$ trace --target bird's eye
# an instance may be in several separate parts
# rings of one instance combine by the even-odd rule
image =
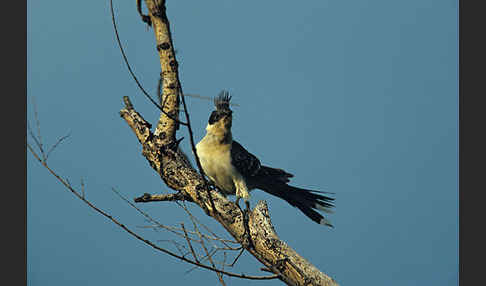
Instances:
[[[216,122],[221,118],[222,114],[216,111],[213,111],[210,116],[210,117],[208,121],[209,124],[212,124]]]

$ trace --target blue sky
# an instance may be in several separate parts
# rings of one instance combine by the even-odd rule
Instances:
[[[239,106],[234,108],[233,136],[265,164],[282,168],[295,175],[293,185],[335,192],[337,210],[330,217],[336,228],[330,229],[315,224],[293,207],[258,190],[252,193],[252,205],[262,198],[268,202],[272,220],[279,236],[317,267],[344,285],[458,285],[458,56],[457,1],[420,0],[404,1],[367,0],[333,1],[169,1],[168,8],[184,92],[214,97],[221,89],[228,89]],[[137,228],[148,223],[111,191],[112,186],[131,199],[146,192],[160,193],[169,191],[141,154],[140,144],[117,112],[122,108],[122,96],[129,96],[138,111],[150,122],[156,123],[159,113],[143,96],[129,75],[115,41],[108,1],[28,1],[27,49],[28,71],[28,101],[35,99],[41,124],[42,137],[48,146],[70,131],[71,135],[50,157],[49,164],[76,187],[83,178],[86,185],[86,196],[101,208],[153,241],[174,238],[165,233]],[[215,273],[199,270],[184,274],[190,267],[139,242],[74,198],[28,154],[27,159],[27,285],[148,285],[218,283]],[[114,1],[119,31],[132,67],[146,89],[154,95],[160,70],[152,32],[140,21],[134,1]],[[139,206],[167,225],[189,222],[182,209],[170,203],[154,203]],[[196,141],[201,140],[212,107],[209,101],[187,98]],[[238,263],[235,272],[259,273],[260,264],[245,254]],[[193,206],[194,213],[220,234],[226,232]],[[247,281],[224,278],[229,285],[247,285]],[[33,123],[32,106],[29,102],[27,118]],[[279,280],[252,284],[280,285]],[[188,139],[181,145],[188,151]],[[185,130],[179,134],[188,138]]]

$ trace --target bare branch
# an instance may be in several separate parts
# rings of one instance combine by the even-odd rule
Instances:
[[[46,157],[46,161],[47,160],[51,152],[61,143],[70,136],[70,133],[68,133],[68,134],[64,136],[59,139],[58,140],[49,150],[47,153]]]
[[[111,190],[116,194],[123,200],[145,217],[150,222],[154,223],[156,228],[157,227],[165,229],[174,234],[185,238],[198,243],[202,243],[202,240],[197,240],[189,236],[188,233],[192,234],[196,234],[196,232],[188,231],[184,229],[168,226],[162,224],[153,218],[145,212],[138,208],[119,192],[114,188]],[[231,240],[223,239],[219,237],[211,231],[208,227],[203,224],[200,224],[204,227],[214,236],[207,235],[202,233],[197,233],[197,235],[209,240],[220,242],[227,247],[216,247],[217,249],[226,250],[238,250],[242,247],[231,247],[226,243],[231,243],[238,244],[238,242]],[[197,220],[189,211],[185,206],[181,206],[188,214],[192,220]],[[179,233],[178,231],[183,231],[184,234]],[[154,228],[154,226],[150,226],[148,227]]]
[[[184,232],[184,235],[186,239],[188,245],[192,253],[195,260],[195,261],[199,263],[198,258],[197,260],[197,255],[195,253],[186,230],[183,223],[181,223],[181,226]]]
[[[112,21],[118,45],[124,61],[132,77],[141,91],[150,102],[169,118],[173,120],[182,125],[187,125],[187,123],[181,122],[176,118],[166,113],[160,105],[154,100],[152,98],[145,90],[134,73],[129,63],[126,55],[122,46],[117,27],[115,19],[115,15],[114,13],[112,0],[110,0],[110,6],[112,18]],[[150,17],[142,14],[140,4],[141,6],[140,0],[137,0],[137,4],[138,10],[141,16],[143,21],[150,25]]]
[[[141,197],[134,198],[134,202],[142,202],[147,203],[145,202],[164,201],[188,201],[192,202],[193,201],[191,197],[186,194],[181,192],[176,192],[178,193],[166,194],[158,194],[152,195],[148,193],[144,193]]]
[[[181,245],[174,240],[156,240],[159,242],[169,242],[173,244],[179,252],[182,257],[185,257],[189,252],[184,253],[181,248],[185,248],[185,246]],[[197,267],[196,265],[195,267]]]
[[[189,211],[184,203],[182,205],[178,203],[179,206],[183,208],[190,218],[192,222],[200,225],[213,236],[212,238],[207,236],[200,233],[204,238],[208,238],[212,240],[216,240],[222,242],[225,246],[226,247],[222,249],[231,250],[239,250],[243,247],[232,247],[225,243],[226,242],[232,243],[239,244],[239,242],[232,240],[228,240],[220,238],[217,234],[216,234],[208,227],[204,224],[202,223]]]
[[[158,228],[163,228],[173,233],[182,237],[185,236],[177,231],[178,229],[164,225],[154,219],[149,215],[148,214],[137,207],[126,198],[122,195],[114,188],[112,188],[112,191],[116,194],[138,212],[144,216],[149,221],[155,224]]]
[[[218,251],[216,250],[212,250],[212,252],[201,257],[199,258],[203,261],[207,261],[209,256],[213,257],[212,256]],[[187,274],[198,268],[198,266],[193,266],[195,267],[192,267],[188,270],[184,273]]]
[[[81,177],[81,183],[80,181],[81,187],[82,197],[85,198],[85,187],[83,179]]]
[[[205,177],[204,171],[200,162],[200,160],[197,154],[192,129],[190,122],[189,113],[186,106],[185,97],[182,91],[182,89],[180,89],[181,98],[182,98],[183,107],[186,118],[186,120],[188,123],[187,127],[188,129],[190,139],[190,143],[197,166],[203,180],[204,186],[210,201],[212,210],[216,210],[216,208],[209,189],[209,185]]]
[[[233,267],[237,261],[244,251],[244,249],[241,249],[241,251],[239,253],[235,258],[233,262],[229,265],[227,266]]]
[[[194,202],[203,208],[209,209],[212,216],[240,243],[244,243],[247,239],[243,213],[239,207],[215,190],[210,190],[214,204],[213,208],[204,187],[204,183],[200,174],[189,166],[185,160],[177,151],[166,145],[160,145],[156,135],[152,134],[149,128],[150,124],[143,119],[134,109],[131,104],[119,112],[134,132],[143,148],[143,154],[167,185],[175,190],[184,192],[192,198]],[[316,285],[337,285],[334,280],[321,272],[278,238],[274,232],[268,215],[261,218],[268,221],[257,224],[251,222],[254,215],[255,210],[250,213],[249,231],[251,236],[251,241],[256,242],[257,246],[253,247],[243,244],[250,253],[274,273],[278,275],[281,280],[290,285],[304,285],[308,277],[302,277],[295,268],[285,263],[281,270],[275,267],[278,261],[289,256],[293,262],[298,266],[306,270],[302,272],[312,278]],[[270,243],[261,244],[257,241],[269,241],[268,234],[274,233]],[[296,260],[301,262],[296,264]]]
[[[274,273],[278,275],[281,280],[290,285],[303,285],[308,279],[300,275],[291,265],[285,264],[279,270],[275,266],[279,260],[288,257],[298,266],[306,269],[305,274],[312,278],[316,285],[337,285],[334,280],[318,270],[278,238],[273,230],[267,229],[271,224],[269,216],[265,218],[267,222],[260,224],[251,223],[254,211],[249,215],[250,219],[249,233],[252,241],[268,241],[266,233],[274,233],[273,239],[267,244],[256,243],[254,247],[246,244],[248,231],[245,226],[243,213],[240,208],[216,191],[208,188],[204,176],[192,168],[177,151],[175,135],[178,126],[161,114],[156,130],[152,133],[149,128],[150,124],[130,105],[126,104],[126,108],[121,109],[120,114],[134,132],[142,146],[142,153],[151,165],[169,187],[187,194],[209,215],[215,219],[256,258]],[[177,73],[177,63],[175,59],[165,6],[165,1],[160,2],[151,0],[146,0],[154,31],[163,75],[163,95],[166,102],[163,109],[172,114],[178,114],[178,94],[180,94],[180,86]],[[295,263],[296,259],[302,263]],[[181,97],[184,105],[184,96]],[[125,103],[129,99],[125,97]]]
[[[188,263],[216,272],[229,276],[239,278],[253,280],[265,280],[274,279],[278,276],[251,276],[242,274],[238,274],[225,271],[209,266],[202,264],[196,262],[186,258],[166,249],[162,248],[158,246],[152,242],[144,238],[121,223],[116,219],[112,217],[112,216],[96,206],[88,200],[84,198],[81,194],[72,187],[67,181],[63,179],[55,172],[48,166],[46,162],[42,160],[34,150],[30,144],[27,144],[27,147],[31,153],[49,172],[52,175],[73,194],[79,199],[89,206],[93,210],[105,217],[128,233],[129,234],[153,248],[164,253]]]
[[[151,26],[151,21],[149,16],[148,15],[144,15],[142,12],[141,4],[141,0],[136,0],[137,8],[137,10],[139,14],[141,17],[142,21],[146,23],[149,26]]]
[[[34,97],[32,97],[32,103],[34,110],[34,117],[36,122],[37,132],[38,132],[37,137],[38,140],[35,140],[38,145],[40,151],[42,155],[44,160],[46,160],[45,152],[44,152],[41,134],[40,123],[37,110],[37,106],[35,102]],[[36,137],[34,136],[33,136],[34,138]]]
[[[34,134],[32,130],[28,121],[27,122],[27,127],[29,134],[34,141],[34,142],[38,148],[40,152],[43,159],[44,160],[46,160],[43,152],[43,148],[41,143],[40,142]]]
[[[212,267],[216,267],[213,261],[212,256],[207,249],[205,245],[204,240],[200,232],[197,227],[197,224],[193,218],[192,214],[190,217],[194,227],[194,231],[197,233],[201,240],[201,245],[207,256],[212,266]],[[220,273],[217,273],[217,275],[221,284],[224,286],[226,285]],[[217,250],[214,252],[215,253]]]
[[[74,195],[98,213],[107,218],[126,232],[156,250],[188,263],[217,273],[220,282],[224,285],[223,275],[240,278],[256,280],[279,279],[289,285],[338,285],[334,280],[320,271],[298,254],[277,236],[271,222],[266,203],[261,200],[252,211],[245,213],[236,205],[215,189],[210,188],[196,152],[193,133],[187,108],[178,73],[178,67],[168,19],[166,13],[165,0],[145,0],[149,15],[143,15],[141,9],[141,1],[137,0],[137,8],[143,21],[150,23],[153,28],[161,66],[162,90],[162,106],[158,105],[142,87],[129,65],[119,37],[114,15],[112,1],[110,0],[112,19],[117,41],[124,60],[130,73],[146,97],[161,110],[155,131],[151,132],[151,125],[134,108],[127,95],[123,99],[126,106],[120,110],[120,115],[135,134],[141,145],[143,155],[167,185],[178,193],[167,195],[145,195],[135,199],[135,202],[164,201],[174,201],[180,205],[179,201],[190,201],[196,204],[222,225],[235,240],[242,245],[241,251],[235,259],[233,266],[245,249],[275,275],[269,276],[251,276],[224,271],[226,252],[221,270],[216,267],[213,257],[221,248],[209,251],[205,243],[206,237],[200,232],[196,218],[184,207],[194,226],[194,233],[198,235],[199,240],[193,239],[183,225],[181,230],[172,232],[185,238],[195,260],[185,257],[189,253],[184,253],[176,241],[171,241],[179,251],[180,255],[157,245],[138,234],[86,199],[84,195],[84,183],[82,183],[82,193],[77,192],[70,183],[56,174],[47,164],[40,134],[40,126],[35,109],[35,117],[37,122],[38,136],[33,136],[33,131],[29,130],[43,158],[39,157],[30,144],[26,145],[35,158]],[[190,144],[196,160],[198,170],[194,169],[178,146],[180,141],[176,140],[176,132],[181,124],[187,127],[190,137]],[[199,242],[207,255],[203,259],[198,259],[190,241]],[[124,198],[134,208],[160,228],[161,225]],[[179,122],[180,101],[181,100],[186,122]],[[200,263],[207,259],[211,265]],[[220,238],[213,234],[215,238]]]
[[[220,269],[224,270],[225,264],[226,264],[227,254],[226,252],[223,252],[223,260],[221,264],[221,265],[222,268]]]
[[[160,225],[150,225],[148,226],[139,226],[139,228],[149,228],[154,229],[161,228],[176,231],[172,233],[183,237],[183,234],[180,234],[176,232],[177,231],[182,231],[182,229],[175,227]],[[238,244],[240,243],[233,240],[232,240],[216,237],[201,233],[201,234],[205,239],[210,240],[214,240],[214,241]],[[220,250],[225,250],[234,251],[239,250],[243,247],[239,246],[241,247],[216,247]],[[190,238],[191,240],[200,243],[200,240],[195,239],[191,237]],[[188,233],[193,235],[196,233],[192,231],[190,231],[192,230],[187,230]]]

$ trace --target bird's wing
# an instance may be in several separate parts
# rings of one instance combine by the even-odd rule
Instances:
[[[231,159],[233,165],[241,175],[247,178],[251,177],[255,175],[260,171],[261,165],[259,160],[257,157],[250,153],[242,146],[237,142],[233,140],[231,148]]]

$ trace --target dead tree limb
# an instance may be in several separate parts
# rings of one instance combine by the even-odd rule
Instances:
[[[113,216],[101,209],[85,198],[85,195],[74,189],[67,179],[62,178],[53,170],[48,166],[47,161],[43,159],[40,155],[35,152],[33,147],[27,142],[27,148],[38,161],[44,167],[63,185],[74,195],[83,202],[98,213],[105,217],[134,237],[158,251],[162,252],[185,262],[205,269],[223,274],[232,277],[251,280],[269,280],[278,278],[278,275],[266,276],[254,276],[229,272],[194,261],[185,257],[183,253],[179,255],[167,249],[160,247],[133,231],[113,217]]]
[[[170,188],[187,194],[193,202],[202,207],[210,210],[210,215],[218,221],[224,228],[254,256],[263,264],[274,273],[280,275],[279,279],[290,285],[337,285],[333,279],[321,272],[282,241],[277,236],[271,223],[266,203],[261,201],[250,214],[248,225],[250,232],[250,238],[245,234],[244,214],[238,206],[216,191],[210,190],[216,210],[212,210],[209,198],[204,189],[204,183],[200,174],[192,168],[178,148],[169,141],[167,145],[160,146],[155,142],[160,142],[150,130],[150,124],[135,110],[127,97],[124,97],[126,107],[121,110],[120,114],[131,128],[142,145],[142,153],[148,161]]]
[[[157,194],[153,195],[146,193],[145,193],[141,196],[134,199],[135,202],[144,202],[165,201],[188,201],[192,202],[192,198],[186,194],[182,192],[177,192],[179,193],[163,194]]]
[[[178,75],[178,66],[174,51],[164,0],[145,0],[151,24],[153,28],[162,71],[163,85],[162,111],[155,132],[150,131],[151,126],[134,108],[128,97],[124,97],[125,106],[120,112],[121,116],[131,128],[142,146],[142,153],[152,167],[169,187],[183,194],[181,198],[191,201],[198,205],[221,224],[243,247],[272,272],[279,275],[279,279],[289,285],[338,285],[334,280],[320,271],[309,262],[298,254],[284,242],[279,239],[273,228],[266,203],[261,200],[249,214],[247,222],[242,211],[238,206],[216,191],[209,188],[203,176],[194,169],[180,150],[176,138],[176,132],[179,127],[177,119],[179,115],[179,96],[182,92]],[[190,124],[187,112],[186,117],[189,129]]]

